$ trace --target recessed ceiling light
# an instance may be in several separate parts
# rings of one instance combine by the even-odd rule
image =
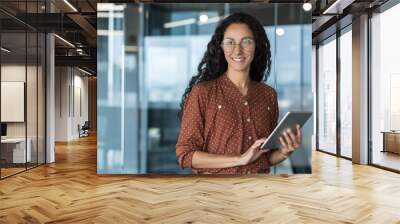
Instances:
[[[312,8],[312,4],[308,2],[304,3],[303,4],[303,9],[306,11],[310,11]]]
[[[187,18],[189,19],[184,19],[170,22],[164,23],[163,27],[166,29],[171,28],[182,26],[190,25],[195,23],[196,21],[196,19],[194,18]]]
[[[199,19],[201,23],[206,23],[208,20],[208,15],[204,14],[203,14],[199,16]]]
[[[276,34],[279,36],[283,36],[285,32],[286,31],[282,28],[277,28],[276,30]]]

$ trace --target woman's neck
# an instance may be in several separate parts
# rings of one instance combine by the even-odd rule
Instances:
[[[246,89],[248,86],[250,82],[249,72],[247,71],[238,71],[230,70],[228,67],[227,74],[228,78],[239,88],[242,89]]]

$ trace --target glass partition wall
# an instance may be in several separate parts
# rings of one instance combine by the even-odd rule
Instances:
[[[336,114],[337,89],[336,85],[337,85],[336,46],[336,36],[333,36],[322,43],[317,47],[318,61],[318,103],[318,136],[318,149],[331,153],[336,154],[337,146],[337,131]]]
[[[0,107],[1,113],[0,117],[1,123],[0,166],[0,179],[4,178],[37,166],[41,164],[45,163],[45,68],[45,34],[24,23],[20,19],[27,15],[25,12],[32,13],[40,13],[43,9],[44,1],[36,1],[32,2],[22,1],[2,1],[0,4],[0,40],[1,54],[0,59],[1,103]],[[16,13],[9,13],[6,9],[14,8]]]
[[[317,46],[317,84],[317,114],[318,118],[317,131],[317,150],[349,159],[351,159],[352,155],[352,88],[352,39],[351,24],[328,38],[320,42]]]
[[[370,138],[371,142],[370,155],[370,163],[376,166],[400,172],[400,101],[399,97],[400,93],[400,64],[398,61],[398,55],[400,51],[400,46],[398,42],[400,34],[396,28],[400,19],[400,4],[398,4],[379,13],[374,14],[370,19],[371,23],[371,66],[370,91]]]
[[[389,1],[375,10],[369,19],[370,26],[368,35],[369,43],[368,47],[369,57],[369,84],[368,88],[369,125],[368,164],[400,173],[400,101],[398,97],[400,93],[400,66],[397,55],[400,50],[398,42],[400,34],[395,28],[400,18],[400,4]],[[352,39],[351,24],[338,32],[339,36],[330,38],[317,45],[318,71],[317,77],[318,81],[318,127],[317,150],[334,154],[348,159],[352,159],[351,129],[352,101]],[[326,83],[328,79],[326,73],[329,69],[332,74],[330,83]],[[337,91],[334,99],[332,91]],[[331,114],[330,122],[326,121]],[[326,55],[328,50],[331,54]],[[330,66],[326,65],[329,60]],[[337,44],[336,49],[333,45]],[[336,55],[340,56],[335,59]],[[327,134],[330,130],[331,134]]]

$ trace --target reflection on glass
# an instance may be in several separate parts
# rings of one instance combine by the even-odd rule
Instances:
[[[340,128],[341,126],[340,133],[341,135],[340,139],[341,147],[340,145],[341,155],[350,158],[352,157],[352,34],[351,30],[341,35],[340,40],[340,123],[341,121]]]
[[[38,116],[38,120],[37,124],[38,128],[37,141],[37,160],[38,164],[44,164],[45,162],[45,123],[45,84],[46,81],[45,76],[45,68],[46,62],[45,64],[46,56],[45,47],[46,41],[44,33],[38,33],[38,63],[37,67],[38,71],[37,83],[38,97],[37,96],[38,104],[37,106],[38,110],[37,112]]]
[[[25,101],[26,81],[26,54],[25,33],[1,33],[1,46],[4,48],[9,49],[9,52],[2,50],[1,53],[1,99],[1,122],[3,129],[1,144],[1,176],[2,178],[25,170],[25,163],[31,161],[31,152],[30,147],[31,141],[26,141],[26,121],[24,113],[26,109],[24,101]]]
[[[318,111],[319,115],[318,130],[318,148],[325,151],[336,154],[336,39],[333,37],[331,41],[319,46],[318,51]]]
[[[1,114],[2,138],[0,148],[0,177],[2,178],[36,166],[45,162],[45,85],[44,68],[46,55],[45,48],[45,35],[39,31],[31,29],[7,15],[0,13],[1,55],[0,61],[1,71]],[[31,2],[1,1],[0,6],[5,6],[10,9],[18,11],[18,15],[22,17],[25,12],[32,13],[42,13],[45,11],[40,7],[45,4],[44,0]]]
[[[398,42],[400,34],[397,30],[393,28],[398,26],[398,21],[400,21],[400,6],[399,4],[380,14],[376,14],[371,20],[372,30],[373,30],[371,39],[372,41],[372,68],[371,87],[372,91],[371,98],[371,119],[372,123],[371,127],[372,141],[372,163],[400,171],[400,107],[399,103],[400,87],[400,64],[396,58],[400,49]]]
[[[180,125],[177,115],[181,98],[190,78],[196,74],[197,68],[218,21],[234,11],[244,11],[242,4],[215,4],[208,6],[197,4],[142,4],[138,5],[128,4],[98,4],[98,11],[98,117],[99,122],[98,141],[98,173],[191,173],[190,169],[180,170],[176,159],[175,150]],[[273,67],[268,83],[278,91],[281,115],[290,110],[312,110],[311,77],[311,16],[301,9],[302,5],[283,4],[276,8],[274,4],[253,4],[247,6],[245,11],[258,15],[266,30],[271,44]],[[288,19],[279,23],[285,30],[285,35],[277,37],[275,15],[297,8],[299,13],[295,19]],[[310,151],[311,139],[304,139],[303,152]],[[276,172],[292,172],[290,160],[288,166],[275,169]],[[309,155],[302,164],[293,164],[303,167],[309,167]],[[312,125],[306,129],[311,135]],[[301,17],[308,22],[300,22]]]
[[[30,157],[27,162],[27,167],[30,168],[37,165],[37,148],[38,144],[37,139],[37,108],[38,104],[37,95],[38,68],[37,64],[38,60],[37,50],[38,35],[34,32],[27,32],[27,48],[28,50],[27,72],[26,76],[27,80],[26,85],[27,97],[26,101],[27,107],[26,106],[27,114],[27,141],[28,145],[27,149],[31,152],[27,154]]]
[[[295,25],[280,25],[279,28],[284,35],[278,35],[276,26],[269,26],[265,27],[266,31],[271,43],[272,61],[271,73],[267,83],[275,88],[278,93],[278,101],[281,119],[288,111],[313,111],[313,97],[311,91],[311,24],[305,24],[303,25],[297,24]],[[275,172],[289,173],[296,172],[303,173],[311,172],[311,167],[309,159],[311,158],[311,138],[308,137],[312,135],[312,119],[309,121],[303,129],[303,133],[302,146],[292,155],[291,159],[284,162],[276,167]]]

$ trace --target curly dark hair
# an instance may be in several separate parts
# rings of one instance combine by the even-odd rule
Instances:
[[[220,46],[224,36],[225,31],[230,24],[237,23],[242,23],[247,25],[253,34],[256,46],[253,60],[250,66],[250,76],[251,80],[259,82],[264,81],[268,78],[271,66],[271,58],[270,43],[263,27],[259,21],[251,15],[242,12],[238,12],[230,15],[221,21],[217,27],[210,41],[207,46],[207,50],[197,68],[197,75],[193,76],[190,81],[188,86],[183,94],[178,115],[180,120],[182,117],[184,104],[188,96],[194,85],[202,82],[216,79],[225,73],[227,69],[227,62],[225,58],[223,50]]]

